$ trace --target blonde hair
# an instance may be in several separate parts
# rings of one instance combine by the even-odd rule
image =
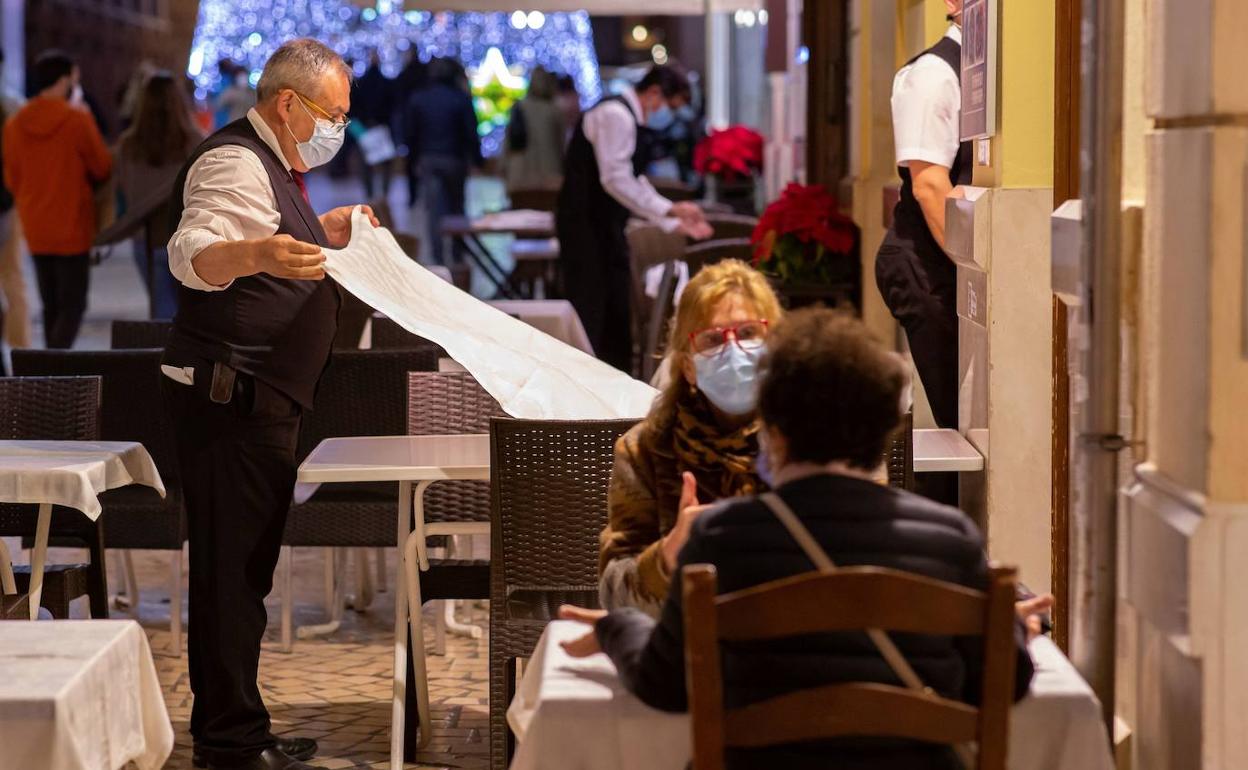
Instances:
[[[667,348],[668,381],[647,421],[654,430],[664,433],[670,425],[682,390],[687,387],[684,375],[684,367],[692,355],[690,335],[707,327],[717,305],[727,296],[735,295],[752,304],[759,317],[774,325],[783,315],[781,304],[772,287],[764,275],[740,260],[728,259],[704,267],[691,279],[682,293],[670,326]]]

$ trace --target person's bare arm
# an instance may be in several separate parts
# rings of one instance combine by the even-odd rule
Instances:
[[[914,195],[920,206],[929,230],[936,241],[943,249],[945,244],[945,202],[952,189],[948,168],[937,164],[912,159],[908,165],[912,181]]]
[[[277,277],[320,281],[324,276],[323,262],[325,258],[319,246],[298,241],[289,235],[282,234],[260,239],[218,242],[207,247],[193,257],[194,272],[204,281],[217,286],[224,286],[234,279],[260,273],[266,273]]]

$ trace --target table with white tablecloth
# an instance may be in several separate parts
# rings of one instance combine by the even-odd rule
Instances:
[[[141,770],[161,768],[174,746],[174,736],[147,639],[140,626],[132,620],[57,621],[50,622],[0,621],[0,770],[116,770],[132,762]]]
[[[549,624],[527,665],[506,716],[519,741],[511,770],[684,770],[690,758],[690,731],[687,714],[662,713],[647,706],[625,690],[609,658],[600,654],[584,659],[573,659],[558,644],[585,633],[587,626],[569,621],[556,621]],[[1008,765],[1011,770],[1112,770],[1114,766],[1098,699],[1050,639],[1039,636],[1029,647],[1036,670],[1029,695],[1012,708]]]
[[[155,488],[163,498],[165,489],[152,459],[142,445],[136,442],[112,441],[76,441],[4,440],[0,443],[0,502],[39,504],[34,543],[31,552],[30,615],[34,620],[39,608],[52,507],[58,505],[77,509],[94,521],[102,513],[98,495],[107,490],[132,484],[142,484]],[[0,590],[7,594],[15,593],[14,574],[7,549],[0,539]]]
[[[575,309],[568,300],[554,299],[550,300],[495,300],[488,303],[495,308],[518,318],[533,327],[588,354],[593,355],[593,350],[581,320]]]

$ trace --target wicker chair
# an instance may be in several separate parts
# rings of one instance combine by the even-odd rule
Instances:
[[[100,496],[105,546],[112,549],[169,551],[170,560],[170,626],[175,651],[181,649],[181,609],[183,562],[183,545],[188,535],[172,429],[164,409],[160,389],[160,349],[103,351],[19,350],[11,354],[15,372],[25,375],[98,375],[103,379],[100,439],[141,442],[150,454],[167,489],[164,498],[148,487],[133,486],[107,491]],[[128,554],[125,559],[130,604],[136,613],[139,601]]]
[[[111,322],[110,333],[110,348],[115,350],[122,349],[133,349],[164,348],[169,334],[172,328],[172,320],[115,320]]]
[[[409,332],[393,320],[380,313],[373,313],[372,320],[371,344],[372,350],[408,350],[412,349],[432,351],[436,358],[447,357],[446,353],[442,347],[431,341]]]
[[[403,435],[407,424],[407,372],[436,370],[437,356],[429,349],[398,350],[336,350],[319,384],[314,410],[304,416],[297,453],[300,463],[326,437]],[[307,501],[291,504],[282,539],[285,554],[282,581],[282,645],[288,650],[293,642],[293,598],[290,592],[291,548],[308,546],[358,548],[393,547],[397,544],[395,523],[398,483],[348,483],[322,485]],[[360,570],[365,601],[357,603],[357,609],[365,605],[371,588],[361,557]],[[338,595],[333,596],[329,607],[332,627],[343,607]]]
[[[902,423],[891,440],[887,459],[888,481],[889,485],[898,488],[913,492],[915,487],[913,460],[913,412],[908,412],[903,419]]]
[[[494,418],[491,422],[491,469],[490,729],[492,768],[504,770],[510,758],[512,740],[504,716],[514,691],[515,659],[530,656],[542,631],[561,603],[598,606],[598,537],[607,520],[607,492],[617,439],[637,422],[633,420],[589,421],[553,421]]]
[[[686,249],[687,239],[682,233],[665,231],[653,224],[630,223],[625,232],[629,247],[631,288],[630,300],[634,342],[637,347],[636,375],[648,381],[658,360],[657,355],[662,343],[662,333],[670,313],[672,296],[675,286],[676,263],[681,260]],[[645,292],[645,274],[650,268],[661,265],[665,267],[658,298],[649,298]]]
[[[99,377],[0,377],[0,439],[95,440],[100,439],[100,409],[102,384]],[[47,565],[47,571],[53,573],[44,584],[41,605],[53,611],[54,617],[66,617],[68,602],[84,593],[89,597],[91,617],[108,618],[108,594],[101,527],[78,511],[55,506],[49,531],[52,538],[70,540],[73,545],[84,546],[90,551],[90,563],[86,565]],[[34,505],[0,504],[0,536],[32,536],[35,531],[38,512]],[[24,611],[28,604],[19,597],[7,596],[0,606],[0,617],[29,617]],[[29,582],[29,567],[14,572],[25,572],[25,583]]]
[[[704,265],[713,264],[728,259],[736,259],[749,263],[753,254],[753,247],[747,237],[721,240],[711,240],[691,245],[685,250],[684,259],[688,265],[690,276],[695,275]]]
[[[713,230],[712,240],[751,239],[759,220],[755,217],[736,214],[714,213],[707,213],[707,219]]]

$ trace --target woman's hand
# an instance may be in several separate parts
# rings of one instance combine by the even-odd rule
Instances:
[[[349,242],[351,234],[351,219],[354,206],[342,206],[329,211],[319,217],[321,223],[331,247],[336,248],[345,247]],[[379,227],[379,222],[370,206],[364,204],[361,209],[374,227]]]
[[[607,611],[582,608],[571,605],[562,605],[559,610],[560,619],[581,622],[590,626],[590,630],[582,636],[570,641],[562,642],[560,647],[573,658],[583,658],[601,652],[596,633],[593,627],[600,618],[607,616]]]
[[[1027,633],[1027,641],[1029,642],[1041,633],[1042,627],[1042,620],[1041,615],[1053,607],[1055,599],[1051,593],[1016,602],[1016,612],[1025,624]]]
[[[699,504],[697,497],[697,486],[695,476],[687,471],[682,474],[682,490],[676,522],[672,529],[662,538],[660,547],[664,563],[669,574],[675,569],[680,551],[687,541],[693,523],[702,512],[710,506]]]

